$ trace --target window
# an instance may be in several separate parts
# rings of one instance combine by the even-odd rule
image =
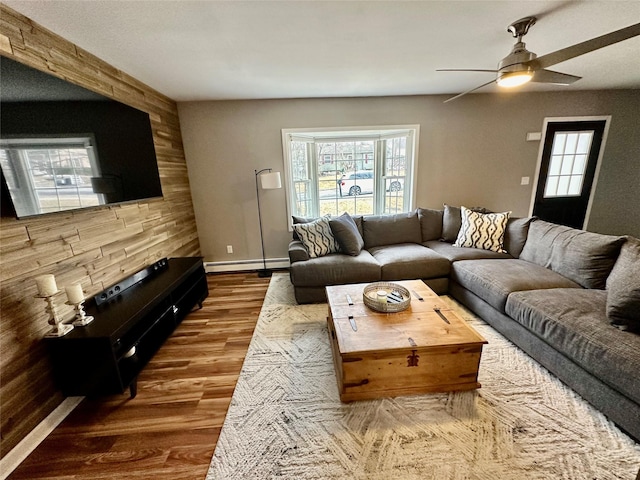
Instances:
[[[94,157],[90,138],[51,138],[37,139],[2,139],[0,153],[0,162],[18,217],[104,204],[102,196],[93,192],[90,179],[99,175]]]
[[[316,217],[328,214],[336,217],[344,212],[351,214],[392,214],[413,210],[414,197],[413,184],[419,127],[411,126],[360,129],[320,130],[287,129],[282,131],[285,156],[285,175],[289,216]]]
[[[589,152],[593,137],[593,131],[580,131],[570,132],[556,132],[554,136],[548,173],[544,193],[544,198],[575,196],[580,196],[584,180]]]

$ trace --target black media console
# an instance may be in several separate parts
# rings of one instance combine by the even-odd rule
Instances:
[[[129,387],[132,399],[137,394],[137,375],[188,313],[197,305],[201,306],[208,293],[206,276],[201,257],[163,259],[101,292],[85,304],[86,313],[96,318],[87,326],[76,327],[67,335],[57,338],[46,338],[53,363],[56,380],[63,393],[68,396],[87,396],[122,393]]]

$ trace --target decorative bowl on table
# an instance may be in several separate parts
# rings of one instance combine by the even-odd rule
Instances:
[[[409,291],[404,287],[398,284],[390,282],[376,282],[366,286],[363,291],[363,300],[366,306],[376,311],[386,313],[395,313],[407,309],[411,301],[411,296]]]

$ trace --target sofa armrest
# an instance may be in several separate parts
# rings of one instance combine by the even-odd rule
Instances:
[[[310,259],[308,252],[300,240],[294,240],[290,242],[288,249],[288,253],[290,262],[292,264],[299,261],[305,261]]]

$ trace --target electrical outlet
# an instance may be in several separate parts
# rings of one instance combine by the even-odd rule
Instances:
[[[233,253],[233,249],[232,245],[227,245],[227,252],[228,254],[232,254]]]
[[[526,176],[525,176],[521,178],[521,185],[529,185],[530,181],[530,177]]]

